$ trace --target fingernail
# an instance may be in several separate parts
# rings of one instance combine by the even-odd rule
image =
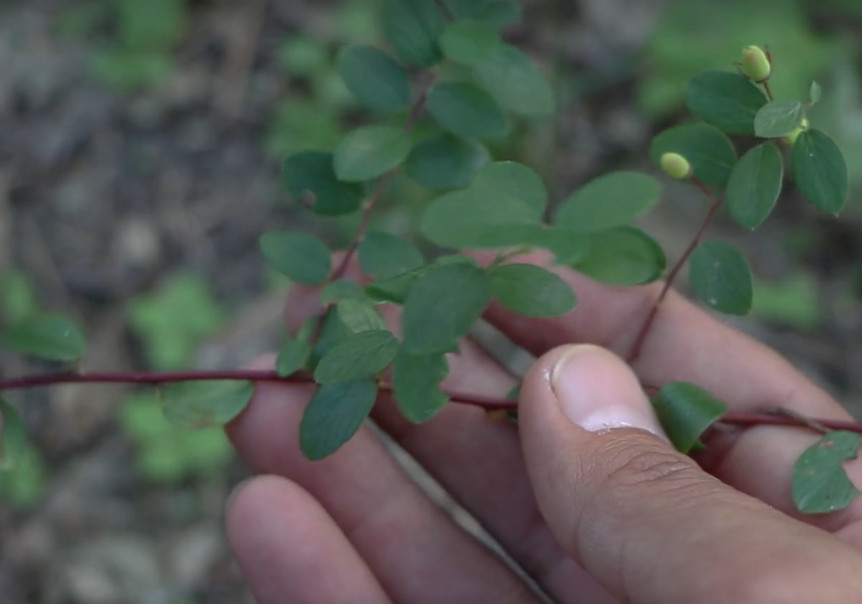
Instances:
[[[651,405],[632,370],[620,359],[607,350],[591,345],[578,345],[570,347],[556,363],[551,371],[550,382],[562,410],[569,420],[587,430],[593,432],[622,427],[631,427],[643,429],[665,438]]]

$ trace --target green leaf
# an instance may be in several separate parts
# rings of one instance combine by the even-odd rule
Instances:
[[[753,134],[755,116],[758,110],[766,104],[768,100],[761,90],[740,74],[721,71],[706,71],[691,78],[685,87],[685,100],[690,110],[699,116],[706,122],[730,134]]]
[[[500,226],[483,233],[477,240],[481,243],[476,247],[497,247],[520,246],[534,247],[548,250],[555,254],[557,264],[567,264],[578,261],[585,257],[589,250],[590,236],[537,223],[533,224],[528,223],[508,226]]]
[[[796,186],[806,201],[824,211],[837,215],[843,208],[847,200],[848,192],[847,166],[840,150],[830,137],[818,130],[810,129],[801,133],[794,144],[790,157],[791,175]]]
[[[531,168],[523,164],[511,161],[500,161],[489,164],[479,172],[470,188],[479,194],[491,197],[511,197],[516,199],[526,206],[532,209],[535,218],[539,219],[543,216],[548,199],[548,191],[541,177]]]
[[[589,235],[588,251],[585,256],[569,265],[576,270],[600,282],[612,285],[623,286],[639,285],[652,282],[660,278],[666,266],[666,257],[660,246],[651,238],[639,229],[627,226]]]
[[[498,48],[474,67],[474,76],[477,83],[488,91],[501,106],[511,111],[530,117],[539,117],[552,115],[555,110],[554,92],[547,81],[528,56],[519,50],[507,44],[501,44]]]
[[[822,95],[822,89],[820,85],[817,81],[812,81],[809,91],[809,95],[810,103],[812,106],[817,104],[821,99]]]
[[[509,309],[523,315],[533,317],[552,317],[562,315],[575,308],[577,301],[576,297],[570,286],[553,272],[532,264],[505,264],[488,269],[488,273],[492,295]]]
[[[76,361],[84,354],[86,347],[85,339],[79,328],[70,318],[54,313],[42,313],[28,316],[10,325],[0,336],[0,344],[9,351],[53,361],[70,362]]]
[[[844,461],[857,459],[859,447],[862,443],[862,436],[848,431],[834,431],[826,434],[802,454],[795,462],[791,488],[794,504],[800,512],[808,514],[819,514],[833,512],[847,508],[861,493],[850,481],[843,466]]]
[[[475,141],[462,139],[449,133],[443,133],[424,140],[415,146],[408,157],[405,167],[407,175],[420,184],[431,189],[449,189],[466,187],[473,179],[477,171],[483,168],[490,160],[490,155],[486,148]]]
[[[468,264],[459,263],[432,267],[414,282],[404,303],[402,318],[404,345],[409,353],[426,354],[446,352],[454,346],[459,338],[467,334],[486,307],[490,297],[489,279],[484,271]]]
[[[726,200],[732,217],[743,227],[754,229],[761,225],[773,210],[780,194],[783,180],[783,161],[779,151],[772,143],[764,143],[749,150],[738,162],[732,172],[726,188]]]
[[[166,419],[173,424],[188,428],[202,428],[215,425],[224,425],[239,415],[245,408],[251,399],[254,392],[254,384],[250,381],[224,380],[183,382],[169,385],[161,389],[160,396],[161,402]]]
[[[366,300],[347,299],[340,302],[337,307],[338,317],[348,330],[355,333],[372,330],[383,330],[387,329],[385,321],[379,312],[373,304]]]
[[[368,296],[376,300],[383,302],[390,302],[398,304],[402,304],[406,298],[413,284],[418,278],[428,270],[425,266],[396,276],[373,283],[367,286],[365,291]]]
[[[359,209],[364,196],[363,188],[360,184],[342,182],[337,179],[333,165],[334,158],[331,153],[311,151],[293,155],[286,160],[283,167],[283,178],[291,195],[298,199],[307,194],[312,194],[314,199],[313,210],[317,213],[327,215],[338,215],[351,213]]]
[[[311,354],[311,348],[307,341],[289,339],[281,349],[276,360],[276,370],[279,376],[284,377],[290,376],[305,367]]]
[[[702,434],[717,420],[726,413],[727,407],[724,403],[696,385],[684,382],[673,382],[662,387],[652,402],[659,421],[676,449],[686,455],[696,447]]]
[[[411,99],[410,82],[406,71],[385,52],[371,46],[346,46],[338,55],[337,68],[347,87],[364,105],[373,110],[383,112],[397,112],[405,109],[410,105]]]
[[[762,138],[779,138],[789,135],[800,126],[805,116],[805,107],[801,102],[790,99],[769,102],[757,112],[754,123],[755,135]]]
[[[321,385],[305,409],[300,425],[300,444],[303,454],[310,460],[320,460],[333,453],[351,438],[359,429],[373,407],[377,394],[377,385],[371,380],[361,380],[351,382]]]
[[[331,268],[331,258],[330,251],[322,241],[316,237],[305,233],[283,231],[264,233],[260,238],[260,250],[273,269],[287,276],[296,282],[308,285],[318,285],[324,283],[328,278]]]
[[[362,287],[351,281],[339,279],[325,286],[320,293],[320,303],[324,305],[341,301],[347,299],[365,299],[365,295]]]
[[[703,242],[693,253],[689,262],[689,271],[691,286],[698,297],[711,308],[727,314],[746,315],[751,309],[753,297],[752,275],[745,257],[735,248],[723,242]]]
[[[403,129],[392,126],[379,125],[361,127],[345,135],[335,151],[334,160],[335,173],[340,180],[352,182],[369,180],[378,177],[396,167],[407,158],[411,145],[409,136]]]
[[[322,329],[319,337],[312,347],[312,353],[310,361],[308,365],[313,370],[319,362],[322,357],[337,344],[353,334],[353,333],[340,319],[335,309],[331,309],[326,311]],[[312,330],[303,330],[308,332],[307,338],[313,330],[315,319],[310,319],[309,324]]]
[[[563,201],[556,215],[555,224],[575,232],[594,232],[624,225],[644,213],[657,203],[661,197],[661,185],[656,179],[644,174],[633,172],[612,172],[589,182]]]
[[[425,260],[421,252],[409,242],[400,237],[382,232],[369,232],[363,239],[358,248],[359,261],[363,272],[377,279],[384,280],[420,267],[425,264]]]
[[[485,24],[468,21],[461,21],[449,25],[441,36],[440,42],[443,53],[447,58],[460,63],[471,66],[481,62],[497,50],[501,43],[500,35],[495,28]]]
[[[16,408],[4,400],[0,398],[0,472],[14,469],[27,450],[28,444],[26,425]]]
[[[399,347],[399,342],[392,333],[384,329],[362,331],[351,335],[334,345],[321,359],[314,372],[315,381],[321,384],[348,382],[369,377],[385,369],[394,359]]]
[[[448,374],[449,368],[444,354],[411,354],[402,348],[398,353],[393,364],[393,389],[397,405],[406,419],[415,423],[421,423],[431,419],[445,406],[449,399],[447,395],[441,392],[439,386]]]
[[[493,98],[488,93],[472,84],[465,82],[443,82],[434,86],[428,95],[427,104],[428,110],[442,127],[464,137],[493,138],[503,136],[508,131],[508,124],[505,116]]]
[[[726,183],[736,162],[736,152],[731,142],[718,128],[705,124],[692,124],[673,127],[662,132],[654,138],[650,148],[650,154],[654,162],[659,166],[661,157],[664,153],[671,152],[681,154],[691,165],[695,176],[708,186],[723,187]]]
[[[516,21],[520,13],[520,6],[512,0],[446,0],[447,5],[455,17],[460,20],[467,19],[477,21],[497,29],[504,27]]]
[[[401,59],[414,66],[425,68],[431,67],[441,59],[442,55],[437,42],[446,25],[445,18],[433,0],[386,0],[383,7],[383,28],[385,36]]]

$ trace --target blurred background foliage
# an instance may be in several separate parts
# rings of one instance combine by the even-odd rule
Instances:
[[[373,117],[355,103],[335,72],[335,54],[344,43],[383,44],[376,0],[6,0],[0,6],[0,322],[9,323],[40,307],[66,311],[84,324],[91,341],[86,367],[113,370],[134,368],[235,367],[278,345],[286,282],[268,272],[257,253],[257,237],[263,230],[300,226],[343,244],[357,218],[316,218],[288,196],[280,180],[280,163],[288,154],[305,149],[332,149],[345,131]],[[766,44],[775,56],[775,94],[804,98],[813,78],[825,91],[812,123],[835,137],[845,153],[853,182],[850,207],[840,220],[821,217],[790,193],[764,229],[752,235],[720,220],[714,236],[734,240],[750,257],[758,279],[754,314],[738,325],[781,351],[852,407],[862,401],[862,310],[862,201],[862,62],[862,4],[856,0],[524,0],[521,21],[506,29],[506,38],[528,51],[552,80],[561,100],[555,120],[515,123],[510,137],[490,144],[494,157],[526,161],[543,174],[556,201],[597,174],[621,167],[652,170],[646,153],[653,134],[686,118],[680,94],[685,80],[705,68],[731,69],[744,44]],[[182,432],[164,422],[156,395],[148,390],[62,388],[10,397],[21,408],[37,444],[17,470],[0,472],[0,591],[7,602],[250,602],[219,528],[223,498],[246,472],[220,431]],[[686,243],[704,210],[703,200],[687,188],[669,182],[667,201],[642,223],[675,257]],[[413,238],[416,217],[432,195],[401,176],[391,189],[374,226]],[[12,375],[49,369],[0,353],[0,373]]]

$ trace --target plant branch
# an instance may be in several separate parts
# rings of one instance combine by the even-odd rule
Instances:
[[[723,203],[723,199],[715,196],[709,188],[697,176],[691,175],[688,179],[703,192],[709,202],[709,209],[695,234],[683,253],[671,269],[658,296],[635,339],[627,359],[629,364],[636,362],[640,357],[644,343],[654,322],[660,307],[673,285],[680,272],[700,242],[707,229]]]

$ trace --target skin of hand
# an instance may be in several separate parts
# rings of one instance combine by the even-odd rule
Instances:
[[[484,317],[516,343],[540,356],[522,383],[518,424],[488,416],[482,409],[451,403],[432,421],[416,426],[400,417],[389,397],[380,397],[372,419],[432,474],[486,529],[553,601],[563,603],[862,602],[862,500],[838,513],[803,518],[794,512],[788,488],[794,459],[818,437],[804,430],[765,426],[719,433],[697,462],[672,450],[639,383],[696,382],[740,412],[780,406],[820,418],[849,419],[847,412],[772,350],[720,323],[675,293],[665,301],[637,362],[631,369],[617,356],[626,354],[656,295],[658,285],[622,289],[603,286],[567,269],[557,270],[580,296],[577,310],[555,319],[525,319],[493,303]],[[366,426],[336,454],[318,463],[303,459],[298,445],[298,425],[313,385],[260,384],[248,409],[228,427],[228,434],[247,463],[259,475],[239,485],[229,500],[226,517],[228,538],[257,602],[370,603],[514,603],[542,601],[505,565],[430,501],[395,461],[376,433]],[[469,339],[451,360],[446,389],[503,397],[517,381]],[[294,326],[315,312],[316,291],[297,288],[289,301],[288,324]],[[845,465],[852,482],[862,485],[862,461]],[[273,357],[258,360],[256,368],[272,367]],[[398,325],[394,309],[388,319]]]

